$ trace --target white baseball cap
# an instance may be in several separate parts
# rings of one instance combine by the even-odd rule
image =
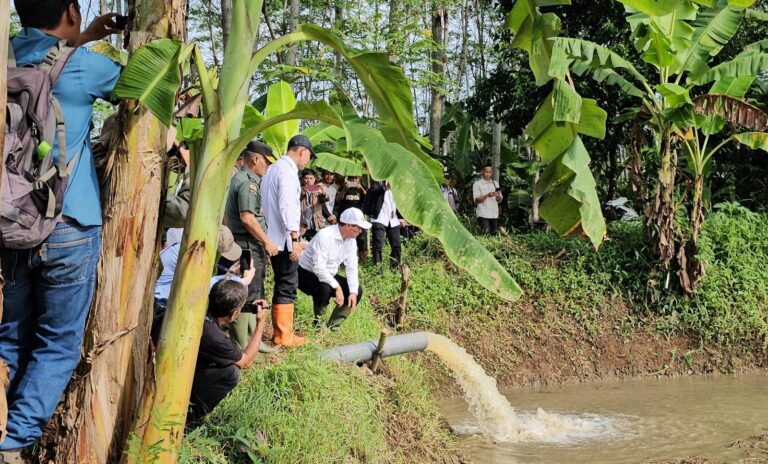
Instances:
[[[341,215],[339,219],[341,223],[347,224],[356,225],[364,229],[370,229],[372,225],[370,222],[365,221],[363,213],[360,209],[356,208],[347,208]]]

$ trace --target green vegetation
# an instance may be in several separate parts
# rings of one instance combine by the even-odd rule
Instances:
[[[529,292],[516,303],[503,302],[447,260],[437,239],[421,236],[407,242],[403,257],[412,269],[407,318],[408,331],[424,329],[451,335],[476,355],[489,371],[507,368],[493,365],[493,355],[481,352],[490,327],[505,333],[531,335],[536,324],[587,338],[597,337],[606,330],[615,330],[613,316],[620,314],[618,331],[631,338],[635,333],[648,332],[664,336],[687,333],[704,346],[763,353],[768,345],[768,283],[764,278],[764,263],[768,262],[768,216],[753,213],[737,205],[721,205],[705,224],[702,237],[701,259],[708,261],[708,272],[699,291],[690,299],[663,290],[663,276],[654,275],[646,256],[641,225],[635,222],[611,223],[606,244],[596,253],[588,241],[564,239],[545,232],[484,239],[484,243]],[[213,412],[202,428],[188,434],[181,463],[216,462],[452,462],[459,459],[452,440],[440,418],[430,391],[430,357],[418,355],[388,359],[384,375],[371,375],[368,370],[317,360],[315,349],[374,338],[400,295],[400,274],[365,267],[362,281],[367,294],[361,307],[337,334],[323,331],[314,337],[315,347],[290,352],[278,363],[265,362],[245,372],[240,387]],[[308,331],[311,301],[302,294],[299,302],[300,326]],[[511,339],[493,340],[504,350]]]

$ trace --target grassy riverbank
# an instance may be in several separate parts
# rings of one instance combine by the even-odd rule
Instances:
[[[765,364],[768,338],[768,279],[764,278],[768,254],[768,217],[732,207],[712,214],[705,225],[701,257],[708,262],[707,274],[700,291],[689,300],[664,289],[665,278],[654,273],[651,264],[643,259],[641,227],[635,223],[613,224],[609,229],[609,239],[598,253],[585,241],[563,239],[544,233],[489,238],[485,242],[527,292],[521,301],[512,304],[500,301],[444,259],[438,241],[425,237],[414,238],[405,246],[404,259],[411,268],[406,331],[429,330],[447,335],[468,350],[503,385],[520,385],[648,375],[663,375],[731,371]],[[319,346],[330,346],[375,337],[396,303],[400,292],[400,274],[365,269],[362,281],[368,293],[363,304],[339,334],[322,333],[314,337],[317,346],[293,352],[248,371],[238,389],[216,410],[204,427],[188,436],[183,462],[267,462],[274,463],[373,462],[459,462],[463,460],[436,409],[434,397],[459,393],[445,371],[431,355],[415,355],[389,360],[386,375],[375,376],[362,369],[317,361],[314,355]],[[312,307],[304,297],[298,305],[305,328]]]

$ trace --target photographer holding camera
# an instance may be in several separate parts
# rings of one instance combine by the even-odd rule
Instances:
[[[236,322],[240,316],[248,294],[246,287],[236,280],[222,279],[213,285],[209,294],[209,303],[201,337],[196,367],[193,381],[190,406],[188,413],[187,422],[195,425],[218,404],[239,382],[241,369],[249,368],[258,354],[266,318],[266,301],[257,299],[253,304],[255,308],[256,327],[245,349],[241,351],[237,344],[227,336],[226,327]]]

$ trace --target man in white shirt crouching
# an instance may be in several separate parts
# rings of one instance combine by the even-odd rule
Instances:
[[[371,223],[365,221],[362,211],[356,208],[349,208],[342,213],[337,224],[320,230],[311,241],[299,260],[298,286],[301,291],[313,298],[315,322],[318,326],[331,299],[335,300],[336,306],[328,322],[330,329],[336,331],[356,307],[362,296],[362,290],[359,284],[358,269],[358,260],[356,238],[365,229],[371,229]],[[346,278],[337,274],[341,263],[345,266]]]

